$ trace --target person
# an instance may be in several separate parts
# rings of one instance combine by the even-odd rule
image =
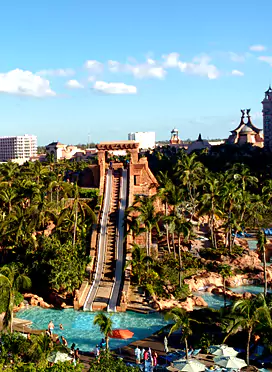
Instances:
[[[158,355],[156,351],[153,351],[152,356],[153,362],[153,366],[156,367],[157,365],[157,363]]]
[[[59,325],[60,330],[64,330],[63,326],[64,325],[60,324]]]
[[[66,339],[62,336],[61,335],[62,344],[67,347],[68,345],[68,343]]]
[[[164,352],[167,354],[169,352],[168,345],[168,340],[166,336],[164,338]]]
[[[54,325],[53,321],[51,319],[48,325],[48,330],[50,334],[51,337],[53,335]]]
[[[27,340],[31,340],[31,336],[29,332],[27,335]]]
[[[75,351],[75,353],[74,358],[76,362],[79,360],[79,349],[78,347]]]
[[[136,364],[140,364],[141,360],[141,351],[139,347],[137,346],[136,345],[135,354],[136,360]]]
[[[55,344],[60,344],[60,340],[59,337],[57,337],[55,342],[57,343]]]
[[[106,347],[106,343],[104,338],[103,337],[100,344],[100,348],[104,350]]]
[[[141,362],[144,360],[144,354],[145,350],[143,347],[141,350],[141,356],[140,354]]]
[[[100,352],[100,350],[97,344],[94,351],[94,353],[96,358],[99,358]]]
[[[149,354],[147,349],[145,349],[144,354],[144,371],[147,372],[149,371],[150,367],[150,363],[148,359],[149,359]]]
[[[70,351],[70,355],[73,356],[75,355],[75,344],[74,342],[71,346]]]

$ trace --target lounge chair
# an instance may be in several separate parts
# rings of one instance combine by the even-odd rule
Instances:
[[[195,349],[192,353],[191,355],[194,356],[196,356],[200,353],[201,349]]]

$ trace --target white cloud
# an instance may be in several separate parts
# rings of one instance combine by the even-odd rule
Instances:
[[[85,68],[86,68],[92,72],[92,73],[97,74],[101,73],[103,70],[103,64],[101,62],[94,60],[87,60],[85,63]]]
[[[55,96],[56,94],[50,87],[49,81],[29,71],[19,69],[15,69],[6,73],[0,73],[0,92],[19,95],[39,97],[51,96]]]
[[[231,75],[236,76],[244,76],[244,73],[242,71],[236,70],[232,70]]]
[[[163,79],[165,76],[167,72],[166,71],[162,66],[158,65],[156,61],[152,59],[148,58],[146,62],[147,63],[139,64],[123,64],[119,62],[115,61],[112,60],[108,61],[108,67],[110,71],[116,73],[123,72],[132,74],[135,78],[141,79],[148,78],[154,78]]]
[[[167,55],[163,55],[162,57],[164,60],[163,66],[166,68],[173,68],[178,67],[179,61],[179,54],[174,52]]]
[[[123,83],[109,83],[101,81],[96,81],[93,87],[94,90],[107,94],[135,94],[137,93],[137,89],[136,87],[131,85],[127,85]]]
[[[254,45],[250,46],[249,50],[250,49],[252,51],[257,52],[261,52],[266,50],[266,47],[263,45],[257,44],[259,45]]]
[[[88,82],[94,82],[96,80],[95,76],[89,76],[88,78]]]
[[[219,72],[216,66],[212,64],[208,63],[210,62],[210,58],[208,56],[204,55],[203,56],[194,58],[193,60],[194,61],[189,63],[180,61],[178,65],[181,71],[188,74],[201,76],[206,77],[211,80],[216,79],[219,77]]]
[[[75,89],[80,89],[84,88],[84,86],[76,80],[70,80],[68,81],[67,81],[66,85],[68,88]]]
[[[262,56],[258,57],[259,60],[267,63],[272,66],[272,56]]]
[[[236,62],[241,62],[239,63],[245,62],[246,57],[247,56],[243,54],[239,54],[232,52],[230,52],[228,53],[231,60],[231,61]]]
[[[124,72],[125,71],[125,67],[124,66],[126,65],[123,65],[117,61],[111,60],[109,60],[108,63],[108,69],[112,72],[116,73],[120,72]]]
[[[63,77],[72,76],[76,73],[75,72],[74,70],[70,68],[66,68],[66,69],[55,69],[42,70],[36,73],[37,75],[44,76],[58,76]]]

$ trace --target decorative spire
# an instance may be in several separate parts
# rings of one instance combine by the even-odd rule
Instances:
[[[201,133],[200,132],[197,140],[198,141],[202,141]]]

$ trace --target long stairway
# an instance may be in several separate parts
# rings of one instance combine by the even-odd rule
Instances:
[[[99,311],[107,309],[109,300],[114,282],[115,272],[116,246],[117,225],[118,217],[119,199],[120,187],[120,183],[121,169],[115,169],[113,172],[111,197],[110,210],[108,218],[107,231],[107,243],[102,277],[92,306],[92,311]]]
[[[125,212],[127,204],[127,170],[122,170],[122,174],[120,190],[120,202],[118,220],[117,248],[116,251],[116,261],[115,278],[114,283],[110,297],[108,308],[108,311],[116,311],[118,305],[119,305],[120,301],[122,284],[124,263],[124,237],[125,229],[124,224]]]
[[[104,201],[102,215],[100,225],[101,223],[99,238],[98,247],[98,251],[95,270],[94,279],[91,287],[85,301],[83,308],[84,311],[92,311],[92,307],[94,299],[98,290],[99,286],[102,276],[105,257],[106,248],[107,242],[107,226],[111,203],[110,204],[111,199],[112,181],[112,170],[108,170],[106,178],[105,192],[104,197]]]

